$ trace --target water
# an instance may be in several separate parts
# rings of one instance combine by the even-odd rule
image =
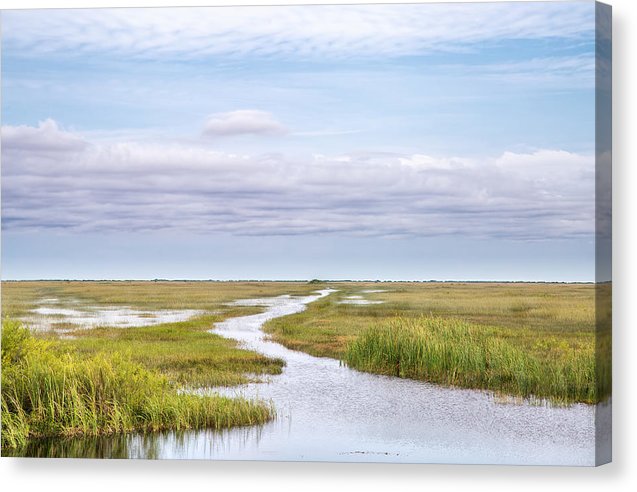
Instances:
[[[133,309],[129,307],[109,307],[87,306],[82,305],[77,301],[69,300],[64,303],[76,304],[77,308],[59,306],[60,301],[54,297],[40,300],[40,306],[32,310],[29,316],[22,319],[33,331],[53,331],[59,334],[69,334],[76,328],[91,328],[102,326],[125,328],[144,326],[151,326],[164,323],[182,322],[202,313],[198,310],[158,310],[154,311]]]
[[[57,441],[54,446],[43,443],[31,447],[30,455],[246,460],[381,461],[394,462],[594,465],[595,459],[595,406],[577,404],[567,408],[525,403],[502,402],[486,392],[442,387],[422,382],[362,373],[343,366],[333,359],[315,357],[288,349],[265,338],[261,328],[267,320],[303,311],[308,303],[330,294],[330,289],[305,297],[282,296],[274,298],[246,300],[235,303],[246,306],[262,306],[266,309],[259,314],[228,319],[214,326],[214,333],[238,340],[247,348],[271,356],[283,358],[287,364],[282,375],[272,377],[268,384],[251,384],[218,392],[226,395],[264,398],[273,402],[279,415],[275,421],[260,427],[237,428],[223,431],[199,431],[93,439]]]

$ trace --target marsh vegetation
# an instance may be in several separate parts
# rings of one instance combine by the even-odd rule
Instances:
[[[236,385],[281,373],[284,361],[238,348],[236,342],[208,333],[214,323],[229,317],[259,311],[251,307],[227,306],[229,302],[241,297],[312,290],[299,284],[167,282],[4,282],[2,292],[2,448],[23,447],[27,440],[58,436],[94,435],[170,429],[213,428],[260,424],[274,417],[274,410],[269,403],[214,396],[200,397],[183,391],[201,387]],[[84,309],[89,317],[91,306],[115,306],[147,310],[196,310],[202,314],[185,321],[130,328],[73,323],[73,318],[60,318],[46,330],[28,331],[28,320],[44,299],[57,300],[56,305]]]
[[[36,338],[17,321],[4,321],[2,328],[2,447],[14,448],[26,445],[29,439],[58,436],[99,435],[137,431],[155,431],[169,429],[214,428],[262,423],[273,417],[273,409],[263,403],[217,396],[198,396],[182,393],[164,376],[158,372],[149,370],[122,352],[101,352],[89,355],[67,350],[53,342]]]
[[[288,347],[315,355],[337,358],[360,370],[469,388],[487,389],[504,394],[547,399],[555,403],[596,402],[610,394],[610,381],[602,375],[610,371],[610,358],[596,358],[596,288],[593,284],[483,283],[386,283],[380,288],[375,284],[341,284],[337,294],[313,303],[302,313],[270,321],[264,328],[278,342]],[[360,295],[373,303],[364,305],[344,304],[343,300]]]
[[[212,327],[223,320],[261,312],[264,307],[232,301],[283,295],[307,295],[317,289],[317,282],[60,282],[3,282],[2,379],[2,447],[15,450],[36,438],[207,428],[213,429],[264,423],[275,415],[271,404],[239,398],[193,395],[190,389],[224,387],[263,381],[282,372],[285,361],[240,347],[236,341],[209,332]],[[601,310],[595,308],[596,292],[594,285],[538,284],[406,283],[320,282],[322,286],[339,290],[308,305],[305,311],[271,320],[263,327],[272,339],[292,349],[344,361],[348,366],[363,371],[524,397],[545,399],[559,404],[576,402],[595,403],[609,394],[609,359],[598,355],[595,329]],[[27,320],[44,299],[54,299],[59,306],[132,309],[150,313],[154,310],[187,310],[197,314],[184,321],[132,327],[74,325],[70,320],[58,320],[49,330],[30,332],[16,319]],[[610,335],[598,339],[610,347]]]
[[[448,385],[491,390],[504,394],[526,397],[545,398],[564,403],[575,402],[595,403],[597,399],[597,388],[595,382],[595,360],[593,347],[571,348],[554,340],[538,341],[538,350],[526,351],[508,340],[506,331],[495,327],[486,327],[468,323],[460,320],[429,316],[412,319],[400,318],[383,323],[366,330],[355,340],[348,345],[344,360],[352,367],[364,371],[428,381]]]

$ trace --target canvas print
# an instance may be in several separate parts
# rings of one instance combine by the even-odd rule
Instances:
[[[2,457],[187,459],[595,466],[611,460],[611,10],[592,1],[245,7],[2,10]]]

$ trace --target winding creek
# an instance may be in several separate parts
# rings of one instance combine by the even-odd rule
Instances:
[[[283,374],[271,377],[269,382],[211,391],[227,395],[271,400],[277,411],[277,419],[263,426],[239,428],[222,431],[199,431],[104,438],[57,443],[54,452],[50,448],[31,451],[33,455],[122,457],[239,460],[379,461],[394,462],[537,464],[593,465],[595,461],[595,406],[577,404],[566,408],[526,403],[503,402],[487,392],[442,387],[423,382],[369,374],[352,370],[329,358],[319,358],[288,349],[267,339],[261,328],[267,320],[304,311],[307,304],[335,292],[327,289],[305,297],[284,296],[236,301],[238,305],[264,307],[263,313],[228,319],[217,324],[211,332],[240,341],[243,347],[287,361]]]

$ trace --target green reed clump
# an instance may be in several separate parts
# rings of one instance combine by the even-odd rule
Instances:
[[[468,323],[461,320],[428,316],[414,319],[398,318],[369,328],[348,345],[344,359],[348,365],[359,370],[462,387],[492,390],[501,393],[525,397],[545,398],[558,403],[585,402],[593,403],[598,401],[595,377],[595,357],[593,348],[568,349],[548,357],[541,357],[515,346],[499,333],[498,329]]]
[[[1,443],[3,448],[13,448],[25,445],[28,439],[58,436],[99,435],[137,431],[156,431],[169,429],[216,428],[264,423],[273,417],[273,409],[266,404],[240,399],[182,394],[162,375],[148,370],[120,354],[97,354],[84,358],[72,353],[59,353],[51,342],[35,338],[17,322],[5,320],[2,325],[2,393],[1,397],[2,423]]]

